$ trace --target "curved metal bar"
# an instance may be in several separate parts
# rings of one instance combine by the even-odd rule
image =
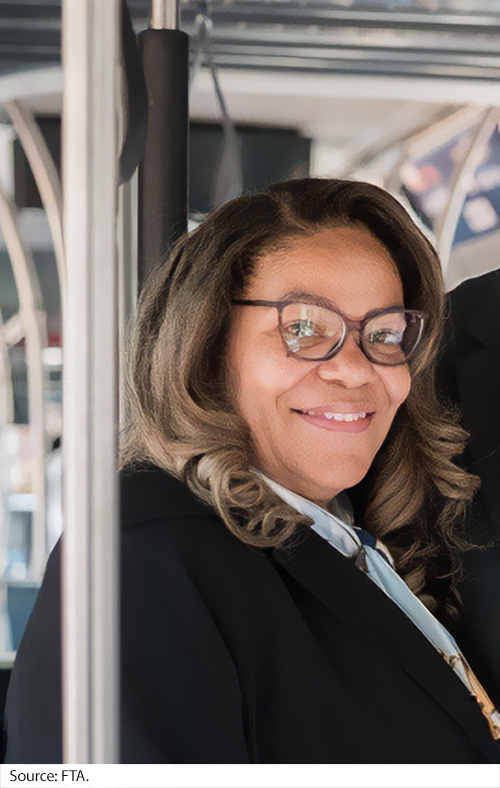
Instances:
[[[8,658],[12,655],[13,647],[11,624],[8,609],[8,588],[7,579],[4,575],[5,569],[7,565],[7,540],[0,547],[0,659]],[[6,540],[5,521],[4,515],[2,513],[0,524],[0,535],[2,540]]]
[[[233,122],[231,118],[220,82],[218,71],[212,52],[211,33],[213,25],[206,9],[205,12],[199,14],[197,18],[198,28],[195,55],[190,74],[190,88],[192,85],[196,72],[200,65],[204,56],[206,64],[211,74],[217,101],[220,110],[223,129],[224,143],[216,174],[214,193],[214,202],[216,206],[242,194],[243,188],[243,177],[240,142]]]
[[[8,480],[7,475],[8,459],[5,455],[5,428],[7,424],[13,421],[14,407],[12,381],[8,352],[8,346],[5,341],[3,317],[0,309],[0,654],[4,655],[12,651],[12,634],[7,604],[7,584],[6,571],[8,563],[9,521],[7,502],[8,492]]]
[[[394,163],[384,176],[384,187],[394,194],[398,194],[401,184],[401,169],[408,160],[418,158],[447,142],[453,135],[463,130],[467,125],[477,120],[485,110],[474,106],[469,106],[447,114],[429,126],[414,132],[410,132],[410,136],[395,143],[399,145],[398,155]]]
[[[46,317],[41,307],[41,296],[39,284],[33,262],[23,243],[13,206],[0,188],[0,225],[7,247],[17,288],[20,306],[20,317],[25,331],[30,429],[30,439],[33,462],[32,469],[32,482],[37,504],[33,513],[31,550],[28,575],[30,580],[41,581],[46,562],[45,493],[45,477],[44,468],[46,445],[43,395],[44,387],[44,377],[42,361],[42,350],[47,344]]]
[[[60,179],[53,159],[43,136],[32,112],[23,102],[11,100],[5,103],[4,107],[12,122],[14,130],[18,136],[31,168],[47,217],[52,237],[59,279],[62,317],[64,323],[67,284],[66,283],[66,268],[62,218],[62,197]]]
[[[352,143],[347,148],[349,156],[344,166],[337,169],[334,177],[341,178],[356,178],[356,173],[362,168],[376,164],[381,160],[394,159],[384,174],[384,183],[386,183],[400,163],[402,154],[408,156],[407,151],[413,145],[416,138],[422,131],[428,132],[450,116],[449,110],[439,108],[427,109],[423,117],[411,127],[403,130],[397,130],[401,123],[406,124],[408,109],[407,104],[401,104],[397,109],[385,117],[384,121],[374,124],[355,136]],[[391,127],[396,128],[396,133],[390,131]],[[400,184],[396,184],[396,193]],[[396,173],[399,177],[399,168]]]
[[[11,347],[19,343],[25,337],[25,331],[23,326],[21,317],[19,312],[3,323],[1,335],[5,345]]]
[[[438,121],[424,127],[409,140],[409,147],[412,158],[421,158],[447,143],[454,136],[480,121],[489,105],[482,104],[471,104],[449,112],[445,110],[444,116]]]
[[[63,90],[63,74],[60,66],[54,66],[45,68],[33,68],[32,70],[19,72],[0,77],[0,105],[13,100],[19,100],[25,97],[36,101],[38,97],[57,96],[61,95]],[[0,106],[0,117],[3,122],[2,113],[3,107]]]
[[[461,163],[455,169],[450,187],[450,194],[445,210],[436,224],[435,231],[437,238],[437,246],[442,265],[443,273],[447,272],[453,242],[457,226],[470,186],[470,181],[480,162],[484,149],[500,118],[500,111],[496,108],[491,108],[486,112],[471,139],[468,151]]]
[[[13,335],[12,328],[14,325],[13,321],[15,318],[15,325],[20,327],[20,323],[18,315],[13,316],[9,321],[4,321],[0,308],[0,431],[7,424],[12,423],[14,418],[14,398],[11,369],[8,351],[8,347],[18,342],[20,337],[18,331],[15,342],[10,341]],[[6,466],[2,458],[0,461],[0,473]]]

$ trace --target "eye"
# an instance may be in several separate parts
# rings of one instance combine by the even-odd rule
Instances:
[[[403,332],[392,329],[378,329],[369,333],[366,338],[369,343],[388,346],[393,346],[400,345],[403,340]]]
[[[281,314],[282,337],[288,352],[300,358],[311,358],[323,356],[330,351],[332,347],[342,339],[343,331],[343,325],[342,318],[331,310],[327,310],[316,305],[296,302],[286,304]]]
[[[307,319],[301,319],[289,324],[285,327],[286,333],[295,338],[299,338],[315,336],[320,336],[322,333],[321,328],[312,321]]]

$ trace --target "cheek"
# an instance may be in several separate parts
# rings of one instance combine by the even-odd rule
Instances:
[[[384,384],[390,405],[396,410],[407,398],[411,388],[411,378],[409,370],[407,366],[400,366],[402,367],[386,368],[383,372]]]
[[[272,390],[273,384],[272,366],[268,364],[260,352],[254,337],[247,337],[246,332],[234,332],[227,345],[226,362],[226,375],[227,385],[233,405],[247,421],[254,419],[256,409],[266,396],[266,389]]]
[[[237,358],[232,378],[237,381],[238,401],[241,407],[253,414],[254,418],[263,419],[270,411],[274,411],[279,408],[281,397],[294,385],[295,379],[281,357],[277,359],[273,353],[259,352],[258,347],[252,350],[248,349]]]
[[[231,393],[233,403],[245,419],[253,426],[275,420],[277,410],[281,413],[281,398],[300,381],[306,372],[295,360],[287,358],[283,350],[280,338],[272,332],[268,335],[244,337],[240,334],[233,335],[232,339],[227,346],[226,365],[228,389]]]
[[[245,389],[247,376],[251,373],[251,353],[247,351],[251,344],[251,337],[246,321],[242,319],[244,314],[239,313],[238,317],[234,317],[230,325],[225,348],[225,376],[228,393],[233,406],[238,410],[240,409],[241,391]]]

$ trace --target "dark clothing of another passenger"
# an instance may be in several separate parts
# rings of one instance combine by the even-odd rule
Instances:
[[[492,545],[488,549],[466,552],[463,557],[467,575],[461,586],[464,610],[460,623],[454,633],[462,649],[496,705],[500,709],[500,269],[464,282],[449,295],[450,315],[447,340],[439,369],[438,386],[442,393],[461,410],[463,426],[471,433],[471,441],[461,461],[464,467],[481,478],[481,487],[467,522],[465,535],[479,545]]]

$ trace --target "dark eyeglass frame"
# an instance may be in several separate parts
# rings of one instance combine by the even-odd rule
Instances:
[[[346,316],[338,310],[328,306],[311,301],[302,301],[298,298],[287,298],[277,301],[238,299],[233,299],[231,303],[237,305],[275,308],[278,312],[280,333],[287,355],[299,361],[325,361],[331,359],[341,351],[349,334],[357,328],[361,337],[365,325],[374,318],[380,315],[395,313],[402,313],[420,320],[420,328],[418,336],[412,349],[402,362],[388,363],[372,358],[362,342],[358,343],[361,350],[371,363],[386,366],[401,366],[407,364],[414,354],[420,343],[426,321],[426,315],[418,310],[411,310],[392,307],[372,310],[360,320],[353,320]],[[344,327],[342,336],[338,343],[334,345],[328,353],[318,358],[304,358],[297,356],[290,350],[283,334],[282,313],[285,307],[291,304],[300,304],[302,303],[321,308],[334,313],[342,320]]]

